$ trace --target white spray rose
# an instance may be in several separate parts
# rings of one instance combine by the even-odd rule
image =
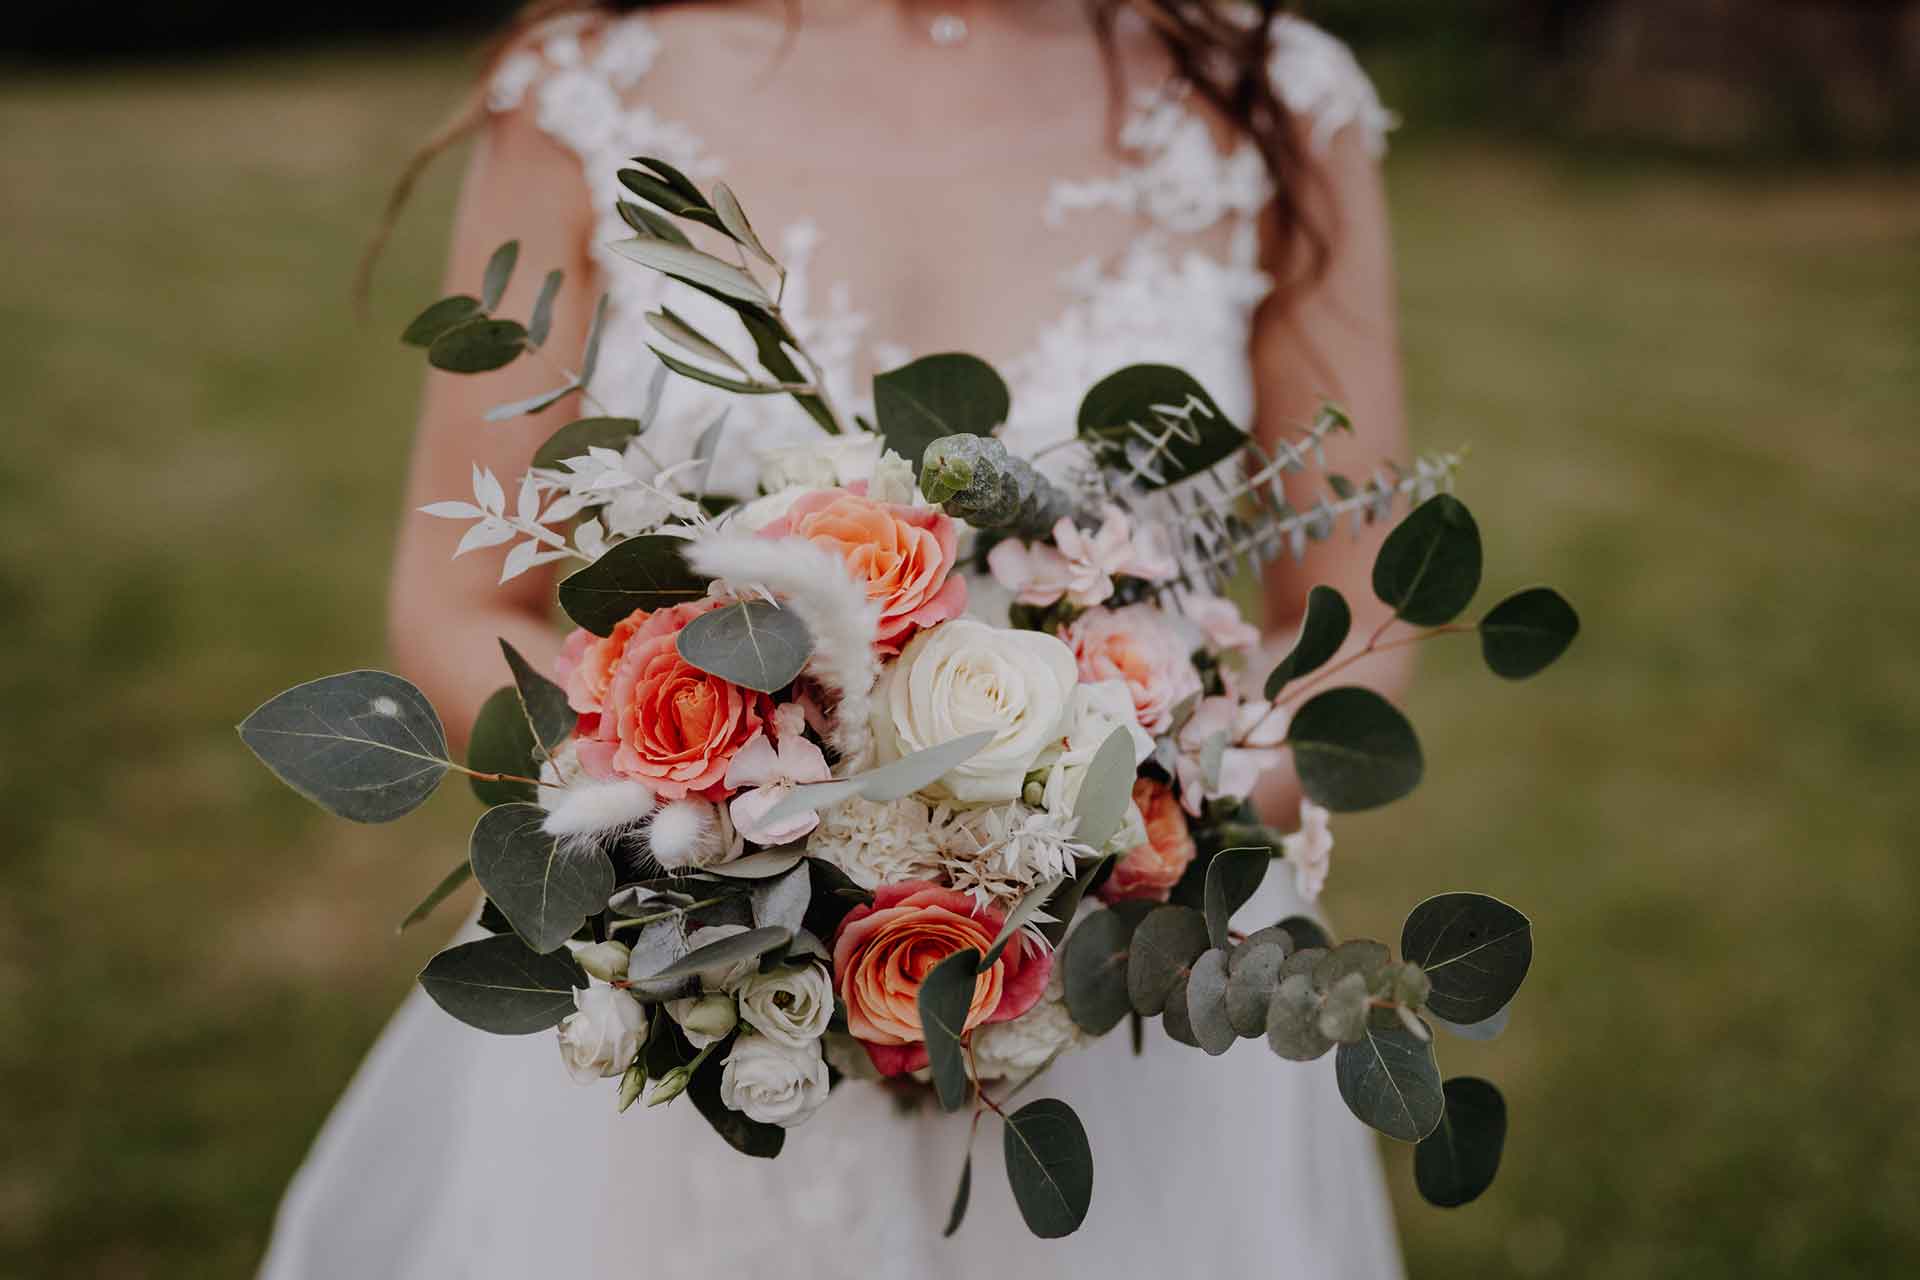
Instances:
[[[573,993],[577,1011],[562,1020],[557,1030],[563,1062],[576,1083],[589,1083],[598,1078],[622,1075],[637,1055],[648,1025],[643,1007],[622,989],[595,984]]]
[[[759,450],[761,489],[769,495],[789,488],[812,489],[839,487],[872,479],[882,452],[882,440],[876,435],[858,433],[824,438],[800,444]]]
[[[797,1047],[760,1035],[737,1038],[724,1064],[720,1082],[720,1095],[724,1105],[759,1122],[790,1128],[805,1122],[826,1100],[829,1088],[829,1072],[817,1040]]]
[[[824,1033],[834,1011],[833,988],[825,970],[814,964],[799,969],[780,967],[771,972],[754,974],[739,990],[739,1015],[764,1037],[797,1048],[814,1042]]]
[[[1143,762],[1153,753],[1154,741],[1137,723],[1130,689],[1120,680],[1080,683],[1073,692],[1062,750],[1051,765],[1042,796],[1042,806],[1057,819],[1073,816],[1092,759],[1114,730],[1125,730],[1132,740],[1134,766]],[[1109,847],[1127,849],[1146,842],[1146,829],[1136,806],[1129,804],[1126,821],[1109,843]]]
[[[1001,803],[1019,798],[1025,776],[1042,752],[1059,742],[1078,674],[1073,653],[1057,638],[1041,632],[997,629],[963,617],[920,632],[883,674],[874,699],[874,735],[883,762],[985,730],[995,735],[985,748],[927,789],[964,805]]]

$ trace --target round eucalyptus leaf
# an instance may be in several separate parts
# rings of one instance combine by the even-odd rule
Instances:
[[[1294,1061],[1313,1061],[1323,1056],[1334,1044],[1319,1030],[1320,994],[1315,990],[1310,976],[1304,972],[1284,975],[1274,992],[1267,1010],[1265,1029],[1270,1047],[1279,1056]]]
[[[687,663],[736,685],[766,693],[776,692],[794,681],[811,654],[814,642],[796,613],[770,602],[752,599],[704,613],[687,623],[677,637],[676,648]]]
[[[1212,946],[1223,949],[1227,947],[1231,916],[1258,891],[1272,863],[1273,849],[1264,847],[1222,849],[1207,862],[1203,890],[1204,917]]]
[[[746,932],[729,936],[690,951],[664,968],[647,975],[648,982],[659,982],[714,973],[723,973],[735,966],[758,960],[767,953],[784,948],[792,941],[792,931],[781,927],[753,928]]]
[[[1326,949],[1332,947],[1332,940],[1326,929],[1317,921],[1305,915],[1292,915],[1284,918],[1274,927],[1286,933],[1291,940],[1293,950],[1297,951],[1312,948]]]
[[[1515,996],[1529,970],[1532,953],[1531,925],[1525,914],[1497,899],[1476,893],[1458,892],[1438,895],[1421,902],[1406,919],[1401,942],[1402,956],[1420,966],[1432,984],[1426,1007],[1439,1018],[1467,1027],[1493,1017]]]
[[[1026,1224],[1035,1235],[1046,1240],[1070,1235],[1082,1225],[1090,1205],[1093,1182],[1093,1159],[1085,1128],[1071,1106],[1056,1098],[1046,1098],[1033,1101],[1006,1118],[1004,1136],[1004,1162],[1012,1192]]]
[[[256,708],[237,728],[242,740],[283,783],[336,815],[358,822],[387,822],[407,814],[431,795],[450,766],[444,728],[429,701],[413,684],[386,672],[364,670],[330,676],[294,687]]]
[[[1369,1011],[1369,997],[1366,978],[1358,972],[1350,972],[1328,985],[1322,998],[1318,1027],[1324,1037],[1340,1043],[1349,1043],[1359,1040],[1364,1033]]]
[[[1549,588],[1541,587],[1519,592],[1496,605],[1478,625],[1484,663],[1498,676],[1515,680],[1527,678],[1547,668],[1564,653],[1579,633],[1579,615],[1559,593]]]
[[[1195,1041],[1210,1057],[1226,1053],[1238,1035],[1229,1013],[1227,999],[1230,980],[1226,952],[1211,948],[1194,962],[1186,983],[1185,1002],[1187,1017]]]
[[[711,874],[725,880],[763,880],[784,875],[802,860],[803,854],[793,846],[759,850],[707,868]]]
[[[926,356],[874,377],[875,417],[884,446],[897,452],[918,471],[926,448],[933,440],[952,434],[988,435],[1008,418],[1011,397],[1003,379],[987,362],[968,354],[944,353]]]
[[[1129,950],[1135,922],[1124,913],[1109,908],[1092,911],[1067,935],[1061,956],[1065,1002],[1075,1024],[1090,1035],[1105,1035],[1131,1011],[1127,980]]]
[[[1202,1047],[1192,1025],[1187,1002],[1189,975],[1184,972],[1177,976],[1167,991],[1161,1013],[1162,1026],[1169,1037],[1182,1044],[1196,1048]]]
[[[516,933],[536,952],[547,953],[562,947],[587,918],[605,908],[615,886],[614,870],[608,856],[598,845],[554,837],[543,830],[546,811],[534,804],[507,803],[488,810],[477,822],[470,841],[470,857],[476,878],[489,899],[504,913]]]
[[[496,690],[483,704],[470,733],[467,764],[474,772],[512,774],[525,778],[534,776],[538,766],[534,763],[535,741],[515,689],[510,686]],[[538,788],[526,783],[468,777],[474,794],[487,806],[534,801]]]
[[[1471,1024],[1456,1024],[1427,1011],[1430,1020],[1433,1024],[1455,1036],[1472,1041],[1492,1041],[1505,1032],[1509,1023],[1512,1007],[1510,1003],[1490,1018]]]
[[[1328,586],[1316,585],[1310,591],[1298,638],[1292,651],[1276,665],[1267,677],[1264,692],[1268,701],[1276,698],[1288,682],[1317,670],[1335,655],[1347,638],[1351,624],[1351,611],[1340,591]]]
[[[1283,962],[1278,975],[1282,981],[1297,973],[1305,976],[1311,981],[1320,962],[1328,952],[1328,948],[1318,947],[1310,947],[1291,953]]]
[[[415,317],[402,334],[401,341],[408,345],[424,348],[430,347],[439,336],[452,328],[479,315],[481,310],[479,299],[466,295],[455,295],[436,301]]]
[[[1507,1129],[1507,1112],[1503,1097],[1493,1084],[1475,1077],[1455,1077],[1444,1085],[1445,1111],[1439,1126],[1416,1147],[1414,1162],[1415,1182],[1424,1199],[1438,1207],[1457,1207],[1473,1201],[1489,1187],[1497,1174]]]
[[[1204,471],[1238,452],[1245,445],[1247,434],[1232,423],[1205,389],[1187,372],[1169,365],[1142,364],[1125,367],[1098,382],[1084,397],[1077,415],[1078,433],[1104,466],[1125,470],[1144,486],[1158,488]]]
[[[1184,976],[1189,966],[1210,944],[1205,919],[1201,913],[1182,906],[1162,906],[1149,913],[1133,933],[1127,961],[1127,989],[1133,1010],[1147,1017],[1161,1013],[1173,984]]]
[[[1279,984],[1279,974],[1288,954],[1284,944],[1268,941],[1256,942],[1250,938],[1232,953],[1229,964],[1230,972],[1225,994],[1225,1007],[1229,1022],[1238,1036],[1251,1039],[1258,1037],[1266,1031],[1268,1007]]]
[[[1276,966],[1293,952],[1295,944],[1291,935],[1279,926],[1268,926],[1247,936],[1243,942],[1229,953],[1229,974],[1236,973],[1241,964],[1252,958],[1257,948],[1270,945],[1278,948],[1280,955],[1274,962]]]
[[[487,372],[511,364],[527,347],[527,332],[520,323],[512,320],[476,317],[448,329],[435,338],[428,350],[428,362],[435,367],[450,372],[469,374]]]
[[[1465,505],[1444,492],[1427,500],[1396,526],[1381,546],[1373,567],[1372,583],[1375,594],[1403,620],[1418,626],[1437,626],[1450,622],[1467,607],[1479,585],[1482,568],[1482,547],[1476,524]]]
[[[795,865],[779,875],[757,881],[749,893],[755,927],[779,927],[788,929],[797,936],[802,931],[812,892],[809,868],[796,857]]]
[[[1406,1028],[1392,1010],[1377,1009],[1370,1017],[1359,1041],[1341,1045],[1336,1054],[1336,1080],[1343,1099],[1359,1119],[1388,1136],[1404,1142],[1419,1142],[1439,1125],[1445,1106],[1439,1074],[1429,1039],[1422,1039]]]
[[[460,1021],[493,1034],[522,1035],[549,1029],[575,1010],[573,991],[588,984],[584,974],[565,949],[544,955],[533,952],[515,934],[498,934],[452,947],[433,956],[417,979],[437,1005]]]
[[[578,720],[578,714],[572,709],[562,688],[536,671],[510,643],[502,638],[499,643],[510,670],[525,718],[541,750],[548,756],[557,753],[570,737]]]
[[[1290,722],[1287,741],[1293,752],[1297,772],[1308,798],[1334,812],[1351,812],[1375,808],[1405,796],[1419,783],[1424,767],[1421,749],[1412,727],[1403,715],[1375,691],[1357,686],[1344,686],[1322,692],[1301,705]]]
[[[1357,939],[1340,943],[1320,959],[1313,972],[1315,986],[1324,992],[1349,975],[1361,976],[1363,989],[1372,990],[1391,962],[1391,953],[1385,945],[1373,940]]]
[[[1124,728],[1116,728],[1100,745],[1088,766],[1075,805],[1074,814],[1079,821],[1074,838],[1100,852],[1125,823],[1137,774],[1132,735]]]
[[[563,579],[558,586],[559,604],[573,622],[596,635],[607,636],[619,622],[638,609],[653,610],[706,597],[709,580],[688,568],[682,556],[685,540],[665,535],[642,535],[615,544],[594,562]]]
[[[966,1101],[970,1081],[961,1040],[965,1032],[965,1023],[980,976],[982,952],[971,947],[953,953],[938,963],[922,982],[917,997],[917,1007],[936,1093],[944,1110],[958,1110]]]

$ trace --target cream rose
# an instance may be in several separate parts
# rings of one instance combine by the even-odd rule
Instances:
[[[826,1100],[829,1088],[829,1070],[816,1040],[797,1048],[760,1034],[737,1038],[724,1064],[720,1082],[720,1095],[724,1105],[762,1123],[790,1128],[805,1122]]]
[[[963,617],[920,632],[884,672],[874,700],[874,734],[882,760],[891,760],[985,730],[995,735],[987,746],[928,789],[963,804],[1003,803],[1019,797],[1024,778],[1042,752],[1060,742],[1078,675],[1074,654],[1058,639],[1042,632],[997,629]]]
[[[590,1083],[597,1078],[621,1075],[637,1056],[648,1024],[645,1012],[639,1002],[619,988],[596,984],[574,993],[576,1012],[561,1020],[557,1030],[563,1062],[576,1083]]]
[[[755,974],[742,985],[738,993],[740,1014],[745,1022],[766,1037],[797,1049],[818,1040],[826,1029],[835,1009],[832,983],[823,967],[809,964],[803,968],[780,968],[771,972]]]

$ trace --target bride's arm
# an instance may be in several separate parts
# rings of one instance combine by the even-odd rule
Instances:
[[[1355,432],[1330,440],[1327,450],[1329,469],[1363,481],[1386,459],[1407,460],[1388,217],[1380,171],[1358,127],[1338,134],[1322,160],[1322,178],[1306,194],[1313,214],[1331,237],[1325,274],[1305,291],[1269,303],[1256,318],[1253,345],[1259,432],[1264,444],[1297,435],[1325,399],[1340,403],[1351,415]],[[1357,540],[1345,525],[1328,540],[1311,546],[1303,562],[1282,556],[1265,575],[1263,624],[1274,660],[1301,618],[1308,589],[1321,582],[1339,589],[1353,610],[1352,630],[1342,657],[1361,648],[1391,612],[1375,598],[1370,586],[1373,557],[1393,520],[1371,526]],[[1397,698],[1412,673],[1407,649],[1372,656],[1342,671],[1338,682],[1363,684]],[[1289,830],[1297,823],[1298,784],[1290,766],[1263,781],[1259,804],[1265,819]],[[1289,501],[1304,511],[1327,492],[1322,474],[1311,471],[1289,478]]]
[[[567,272],[546,349],[552,358],[530,353],[498,373],[470,376],[430,371],[410,468],[389,596],[390,647],[398,670],[423,688],[441,714],[458,752],[483,699],[509,679],[496,639],[506,638],[543,672],[559,646],[550,620],[553,570],[533,570],[503,585],[497,583],[505,547],[478,550],[453,560],[453,550],[469,523],[423,516],[417,508],[432,501],[471,498],[471,466],[490,467],[506,489],[509,503],[535,449],[558,427],[581,414],[574,396],[538,415],[490,424],[482,416],[493,405],[534,395],[561,382],[560,367],[576,368],[591,315],[595,291],[586,249],[591,219],[584,182],[576,160],[519,113],[491,118],[478,142],[460,199],[444,292],[476,293],[486,260],[501,242],[520,239],[519,265],[498,313],[525,321],[546,271],[557,267]]]

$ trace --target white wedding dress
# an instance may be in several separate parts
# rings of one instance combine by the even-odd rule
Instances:
[[[1092,1213],[1076,1236],[1045,1243],[1027,1233],[1003,1180],[998,1124],[984,1123],[975,1146],[971,1210],[955,1239],[940,1238],[965,1154],[967,1117],[903,1109],[876,1085],[848,1080],[773,1162],[737,1155],[686,1102],[616,1115],[614,1081],[578,1088],[566,1077],[552,1033],[494,1038],[455,1022],[416,989],[370,1053],[285,1196],[262,1275],[270,1280],[644,1276],[1154,1277],[1201,1275],[1389,1280],[1402,1270],[1373,1137],[1340,1103],[1328,1058],[1307,1066],[1280,1061],[1259,1041],[1242,1041],[1220,1060],[1172,1042],[1152,1023],[1138,1058],[1124,1029],[1060,1060],[1026,1096],[1061,1096],[1085,1118],[1096,1161]],[[917,323],[913,336],[992,359],[1013,390],[1008,445],[1030,453],[1070,433],[1078,397],[1100,377],[1131,361],[1169,362],[1189,369],[1237,421],[1250,421],[1249,325],[1269,285],[1257,266],[1255,216],[1269,194],[1267,171],[1250,144],[1225,146],[1176,91],[1138,95],[1123,132],[1126,162],[1091,154],[1090,173],[1007,182],[1000,205],[1030,197],[1031,236],[981,252],[983,263],[1012,261],[997,295],[1002,315],[1050,316],[1013,357],[992,322],[946,337],[940,313]],[[657,79],[663,35],[637,15],[591,29],[556,25],[504,62],[491,88],[495,111],[530,110],[543,130],[578,153],[608,241],[626,235],[613,212],[617,172],[633,155],[659,155],[705,184],[724,172],[770,245],[791,267],[785,307],[847,406],[860,404],[859,382],[915,352],[876,341],[893,328],[861,307],[859,242],[833,258],[835,227],[859,228],[856,191],[844,217],[764,212],[780,195],[667,110],[675,95],[640,92]],[[1322,142],[1351,127],[1376,149],[1389,120],[1343,46],[1302,22],[1279,19],[1272,70],[1278,90]],[[616,413],[643,403],[654,366],[642,313],[665,300],[717,336],[734,333],[697,295],[605,254],[601,281],[612,297],[596,393]],[[781,397],[740,402],[676,378],[649,446],[667,462],[685,456],[721,402],[736,406],[721,450],[716,479],[751,484],[754,448],[809,437],[812,425]],[[1239,918],[1255,927],[1303,909],[1281,867]],[[961,236],[934,217],[927,234]],[[965,306],[942,313],[968,328]],[[939,204],[933,178],[918,190]]]

